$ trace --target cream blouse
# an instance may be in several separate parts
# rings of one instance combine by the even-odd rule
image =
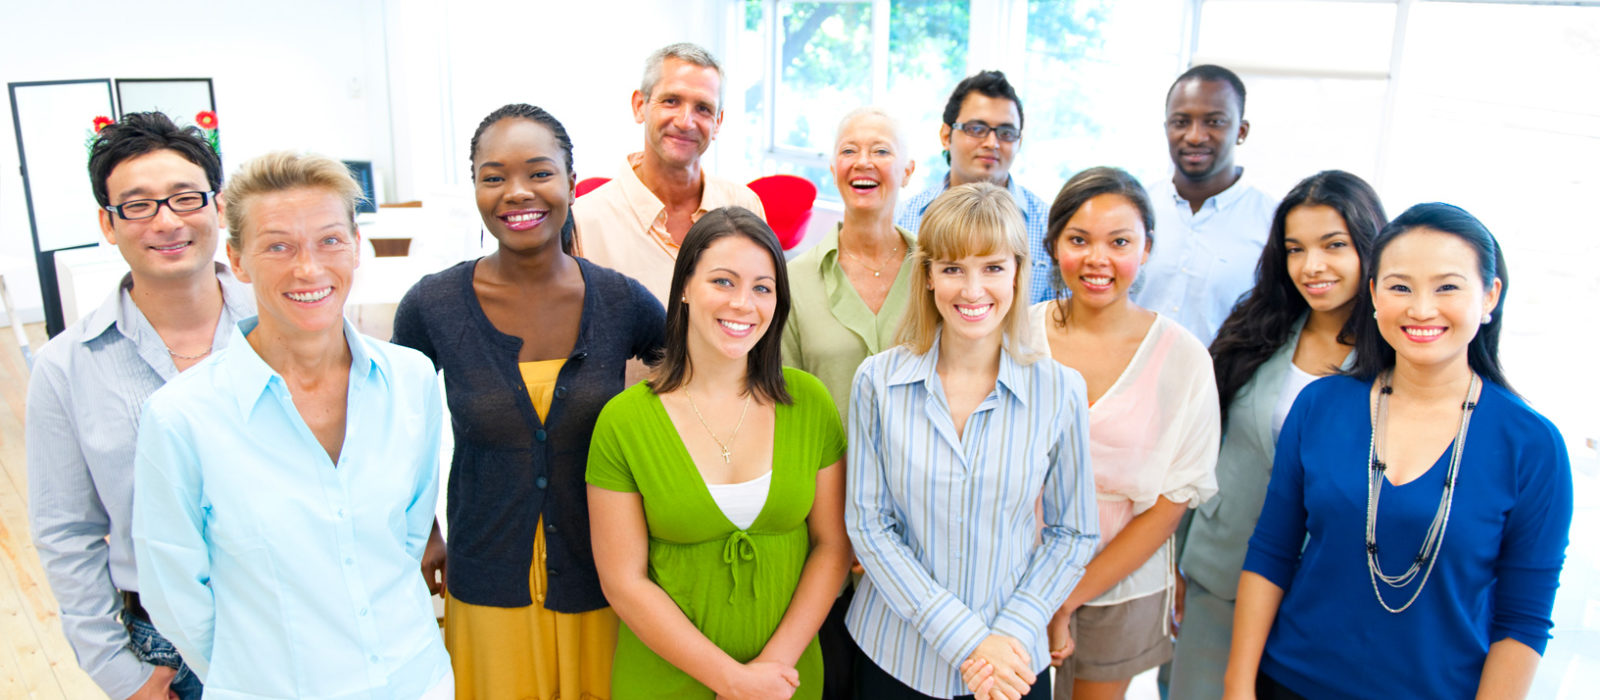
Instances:
[[[1125,369],[1108,390],[1090,406],[1090,452],[1098,500],[1101,535],[1098,549],[1102,549],[1138,514],[1152,507],[1160,495],[1194,509],[1217,492],[1215,471],[1220,437],[1218,397],[1209,353],[1191,333],[1164,315],[1158,316]],[[1173,585],[1171,538],[1151,559],[1088,605],[1110,605],[1166,591]],[[1041,345],[1053,320],[1049,301],[1031,306],[1031,323]]]

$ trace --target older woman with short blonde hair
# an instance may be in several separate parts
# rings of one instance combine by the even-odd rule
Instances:
[[[359,236],[353,216],[359,189],[341,164],[325,157],[278,152],[247,162],[226,187],[230,262],[239,280],[252,283],[260,316],[240,322],[234,341],[151,396],[143,415],[135,461],[134,538],[143,602],[153,621],[205,680],[209,698],[452,697],[450,666],[418,567],[435,509],[442,409],[432,366],[421,354],[360,335],[341,313],[359,258]]]

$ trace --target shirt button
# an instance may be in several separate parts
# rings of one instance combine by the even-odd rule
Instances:
[[[564,398],[567,393],[566,387],[557,387],[554,393],[555,397],[559,399]]]
[[[547,571],[547,576],[553,578],[559,576],[559,570],[552,568]]]
[[[1171,312],[1175,313],[1179,311],[1179,307],[1178,306],[1174,306],[1170,307],[1170,312]]]
[[[376,655],[371,655],[369,658],[370,662],[375,664],[379,662],[379,657]]]
[[[368,612],[368,608],[363,607],[358,613],[362,616],[366,616]]]
[[[546,430],[540,429],[535,432],[535,437],[538,442],[545,442],[547,437]]]
[[[548,482],[547,477],[541,476],[536,479],[535,484],[539,489],[543,489],[547,487]]]
[[[336,511],[337,517],[341,519],[345,517],[345,511],[341,508]]]
[[[346,557],[344,561],[345,565],[349,566],[354,564],[353,563],[353,558]]]
[[[557,532],[557,526],[552,523],[547,523],[545,527],[546,532],[553,534]]]

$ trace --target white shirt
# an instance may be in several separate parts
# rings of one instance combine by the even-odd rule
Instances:
[[[1293,364],[1291,359],[1289,371],[1285,377],[1274,409],[1272,421],[1273,438],[1275,443],[1280,433],[1282,427],[1299,393],[1308,385],[1320,377],[1304,370]]]
[[[1206,347],[1241,295],[1250,290],[1255,282],[1255,269],[1279,200],[1254,187],[1245,173],[1234,185],[1205,201],[1198,212],[1192,211],[1189,202],[1179,195],[1170,177],[1149,187],[1155,218],[1152,253],[1130,292],[1136,304],[1169,317],[1188,329]]]
[[[1152,507],[1160,497],[1195,508],[1217,492],[1215,469],[1220,442],[1219,404],[1210,355],[1191,334],[1168,317],[1158,316],[1128,364],[1109,389],[1089,407],[1089,448],[1094,475],[1101,533],[1097,554],[1137,515]],[[1162,592],[1172,585],[1171,539],[1155,555],[1088,605],[1110,605]],[[1049,301],[1031,306],[1030,320],[1041,343],[1053,321]]]
[[[769,495],[773,472],[769,471],[759,477],[745,482],[730,484],[705,484],[714,502],[733,525],[740,530],[746,530],[752,525],[762,510]]]

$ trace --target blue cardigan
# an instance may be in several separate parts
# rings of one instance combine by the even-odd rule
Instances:
[[[1542,654],[1552,626],[1551,614],[1573,511],[1572,479],[1566,445],[1554,425],[1504,388],[1486,382],[1470,425],[1442,550],[1421,597],[1401,614],[1388,613],[1376,600],[1365,561],[1365,532],[1370,382],[1335,375],[1315,381],[1300,394],[1281,432],[1267,497],[1244,566],[1286,590],[1261,661],[1262,671],[1307,698],[1470,698],[1475,693],[1489,646],[1500,639],[1513,638]],[[1437,507],[1449,461],[1449,449],[1429,471],[1403,486],[1382,485],[1377,535],[1383,572],[1402,572],[1417,553]],[[1391,607],[1402,605],[1415,588],[1389,589],[1379,582]]]
[[[653,362],[663,342],[664,308],[640,283],[622,274],[577,258],[586,285],[578,339],[560,372],[546,423],[539,420],[517,364],[522,341],[495,328],[484,313],[473,289],[474,259],[423,278],[405,295],[396,312],[393,342],[420,350],[443,372],[455,446],[447,492],[447,586],[452,596],[469,604],[502,607],[531,606],[529,579],[536,525],[543,515],[546,538],[547,609],[574,614],[605,607],[591,548],[585,479],[588,452],[595,419],[608,400],[623,389],[626,360],[636,357]]]

